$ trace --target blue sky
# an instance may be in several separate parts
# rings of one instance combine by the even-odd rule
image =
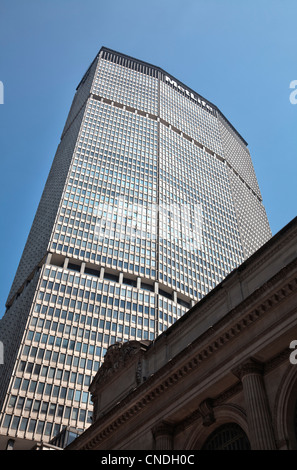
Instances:
[[[101,46],[105,46],[161,67],[218,106],[248,143],[273,235],[296,216],[297,134],[297,106],[290,102],[290,83],[297,78],[296,46],[297,42],[297,0],[85,0],[2,0],[0,15],[0,80],[4,85],[4,104],[0,104],[0,178],[2,229],[0,233],[1,250],[0,317],[26,241],[77,85]]]

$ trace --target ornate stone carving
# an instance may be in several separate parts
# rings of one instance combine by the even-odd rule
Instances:
[[[215,420],[213,408],[213,400],[209,398],[200,403],[200,404],[198,408],[200,413],[202,417],[203,425],[205,426],[209,426],[215,422]]]
[[[172,424],[168,422],[164,421],[160,422],[151,430],[155,439],[161,436],[172,436],[174,429]]]
[[[95,380],[96,385],[100,382],[105,380],[116,372],[124,368],[133,357],[140,351],[147,348],[149,342],[129,341],[127,342],[118,342],[114,344],[109,347],[105,356],[104,361],[97,373]],[[141,373],[141,362],[139,361],[137,366],[136,377],[137,383],[140,383]]]
[[[136,381],[137,385],[140,385],[142,380],[142,364],[141,360],[139,360],[137,365],[136,376]]]
[[[252,358],[251,358],[245,362],[232,370],[232,373],[241,380],[245,376],[249,374],[257,374],[262,375],[264,371],[264,364]]]

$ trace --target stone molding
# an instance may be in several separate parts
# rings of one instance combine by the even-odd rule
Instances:
[[[152,431],[154,439],[155,439],[162,436],[172,436],[174,433],[174,426],[170,423],[166,421],[160,421],[152,430]]]
[[[242,381],[243,378],[248,375],[252,374],[261,375],[262,377],[264,370],[264,364],[258,361],[253,358],[250,358],[242,364],[237,367],[234,369],[232,369],[232,373]]]
[[[107,351],[102,365],[98,371],[90,388],[90,391],[96,396],[96,387],[102,382],[106,383],[106,381],[110,378],[116,373],[127,367],[134,360],[136,355],[147,348],[148,344],[147,345],[142,342],[134,341],[130,341],[126,342],[118,342],[110,346]],[[139,375],[141,372],[141,363],[142,362],[138,361],[136,373],[136,380],[139,384],[140,380]]]
[[[287,281],[287,284],[280,288],[275,292],[263,299],[259,305],[239,318],[236,323],[231,326],[218,337],[199,351],[186,362],[178,367],[178,364],[190,353],[204,340],[208,338],[233,318],[244,310],[251,303],[249,298],[245,299],[241,304],[229,312],[208,331],[203,334],[171,360],[163,367],[144,382],[104,416],[101,419],[101,424],[111,418],[116,412],[121,410],[135,400],[143,391],[145,395],[92,438],[91,434],[96,431],[96,422],[85,432],[84,439],[91,439],[81,448],[86,449],[92,449],[100,442],[106,439],[125,422],[141,412],[142,409],[161,395],[169,388],[175,385],[182,379],[195,370],[201,363],[210,358],[213,354],[226,345],[229,341],[242,333],[250,324],[255,322],[264,315],[273,307],[280,303],[290,295],[297,290],[297,278],[294,272],[294,278]],[[284,268],[267,283],[260,287],[257,291],[252,294],[254,305],[259,297],[273,286],[273,284],[284,278],[286,274],[290,273],[292,268],[297,265],[297,259],[294,262]],[[163,377],[166,372],[170,374],[154,387],[153,384]],[[176,365],[177,370],[173,370]],[[151,390],[146,392],[152,386]]]
[[[207,399],[200,403],[198,409],[202,418],[203,426],[207,427],[214,423],[215,419],[213,407],[213,400],[209,398],[207,398]]]

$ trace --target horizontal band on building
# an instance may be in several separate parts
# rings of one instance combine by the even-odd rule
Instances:
[[[198,141],[179,129],[174,126],[164,119],[152,114],[138,109],[112,100],[92,93],[91,92],[89,98],[109,105],[141,116],[159,122],[165,126],[190,142],[194,145],[217,159],[221,162],[226,163],[228,167],[232,170],[235,176],[239,178],[242,183],[244,183],[248,190],[262,203],[262,199],[238,173],[230,164],[224,157],[216,153]]]

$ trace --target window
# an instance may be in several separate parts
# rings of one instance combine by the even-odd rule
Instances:
[[[20,420],[20,417],[18,416],[14,416],[12,421],[11,428],[11,429],[15,430],[18,429],[18,425]]]
[[[13,415],[6,414],[2,425],[4,428],[8,428],[10,424],[12,416]]]
[[[246,435],[239,425],[233,423],[229,423],[221,426],[217,429],[211,434],[202,448],[202,450],[250,450],[250,444],[248,439]]]
[[[45,423],[44,421],[39,420],[38,423],[36,431],[37,434],[42,434],[43,432],[44,427]]]
[[[10,398],[8,406],[10,407],[14,407],[15,406],[17,397],[14,395],[13,394]]]
[[[52,423],[48,423],[50,422],[46,423],[45,431],[45,435],[48,436],[50,436],[52,431]]]
[[[22,418],[21,423],[19,429],[21,431],[26,431],[26,430],[28,423],[28,418]]]
[[[30,419],[28,430],[28,432],[33,433],[34,433],[37,421],[34,419]]]

